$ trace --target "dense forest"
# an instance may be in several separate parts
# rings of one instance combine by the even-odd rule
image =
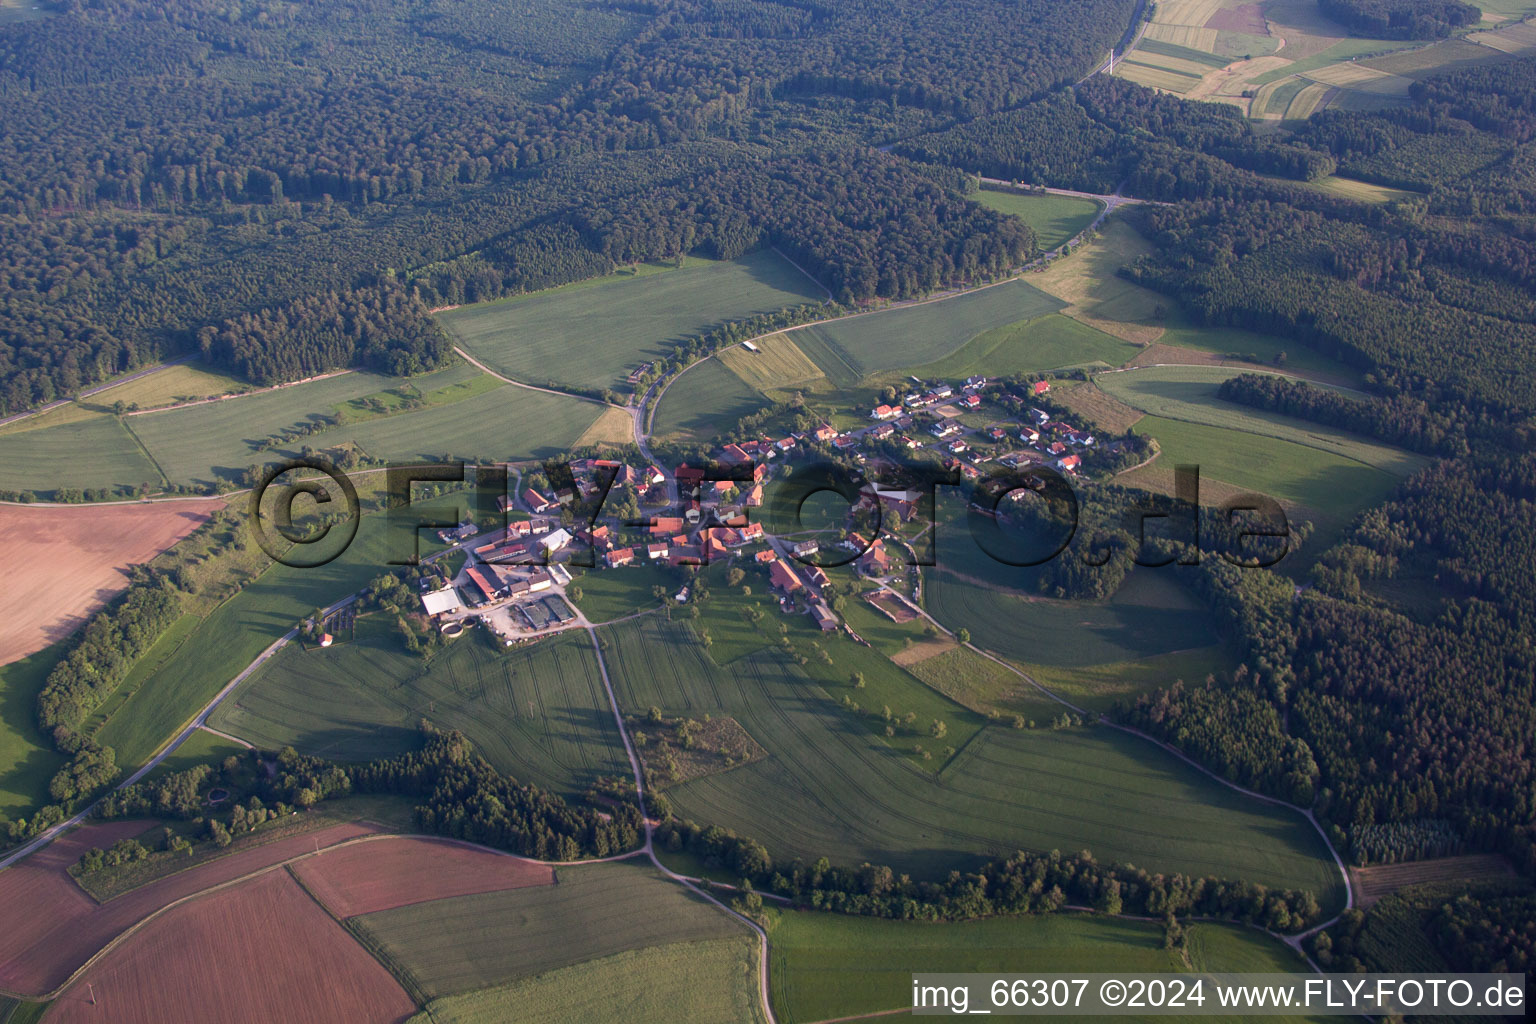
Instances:
[[[1347,27],[1353,34],[1372,39],[1443,39],[1457,29],[1475,25],[1483,18],[1479,7],[1456,0],[1318,0],[1319,11],[1325,16]]]
[[[172,10],[140,0],[55,0],[56,15],[0,28],[0,392],[0,414],[30,407],[166,355],[193,350],[207,327],[228,338],[209,351],[232,369],[274,381],[354,359],[391,371],[432,363],[436,341],[418,324],[426,307],[586,278],[631,260],[696,250],[726,257],[768,240],[794,251],[845,300],[909,294],[995,272],[1031,250],[1019,226],[960,199],[953,180],[865,149],[891,137],[1029,102],[1084,75],[1126,29],[1136,0],[1083,0],[1066,19],[1050,0],[963,0],[939,8],[913,0],[743,4],[726,0],[539,0],[512,19],[492,0],[356,0],[314,5],[179,3]],[[385,342],[313,321],[312,295],[324,306],[352,303],[399,330]],[[377,297],[367,290],[419,273],[421,288]],[[271,329],[294,324],[292,354]]]

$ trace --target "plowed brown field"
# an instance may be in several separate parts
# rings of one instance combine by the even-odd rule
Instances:
[[[293,871],[308,890],[336,916],[344,918],[445,898],[554,883],[553,867],[431,838],[401,837],[360,843],[293,864]]]
[[[142,832],[150,825],[142,820],[87,826],[54,843],[14,867],[0,871],[0,989],[36,996],[53,990],[110,941],[151,914],[177,900],[315,850],[378,831],[376,827],[354,823],[304,833],[240,851],[174,874],[99,905],[81,890],[65,872],[91,846],[107,847],[118,839]]]
[[[0,504],[0,551],[7,567],[7,585],[0,589],[0,665],[16,661],[65,636],[126,587],[125,568],[151,559],[192,531],[225,503],[220,499],[144,504],[32,508]]]
[[[151,922],[96,963],[52,1005],[45,1019],[49,1024],[195,1024],[334,1024],[393,1024],[412,1016],[416,1006],[397,981],[283,872],[279,871],[184,904]]]

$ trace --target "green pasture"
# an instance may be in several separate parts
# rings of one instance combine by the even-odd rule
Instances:
[[[608,1019],[621,1007],[624,1024],[672,1024],[683,1021],[759,1024],[763,1019],[757,984],[758,954],[756,937],[744,935],[736,938],[679,943],[631,950],[555,970],[509,985],[432,1000],[424,1011],[406,1024],[559,1024],[583,1024]]]
[[[107,415],[91,415],[86,418],[33,429],[9,431],[0,436],[0,489],[51,492],[59,488],[134,487],[147,483],[156,490],[164,481],[160,470],[118,418]]]
[[[69,640],[56,643],[23,659],[0,666],[0,819],[26,817],[37,807],[49,802],[48,782],[66,760],[39,731],[36,724],[36,699],[49,673],[67,649]]]
[[[1021,596],[958,578],[942,570],[929,576],[925,594],[928,610],[949,629],[967,628],[975,644],[1011,660],[1032,664],[1080,667],[1141,659],[1169,652],[1212,645],[1217,639],[1209,614],[1177,580],[1180,566],[1135,569],[1112,597],[1102,601],[1056,600]]]
[[[1305,376],[1310,375],[1333,383],[1352,384],[1358,381],[1360,376],[1357,370],[1291,340],[1238,328],[1194,325],[1181,316],[1172,316],[1157,344],[1191,349],[1247,360],[1273,366],[1281,352],[1285,354],[1284,372]]]
[[[1319,448],[1243,431],[1147,415],[1136,423],[1135,431],[1157,438],[1161,448],[1160,460],[1170,465],[1199,465],[1202,476],[1299,505],[1325,529],[1334,530],[1348,523],[1358,512],[1385,499],[1397,485],[1401,476]]]
[[[760,249],[731,262],[690,259],[679,269],[635,277],[614,275],[577,289],[559,289],[469,306],[439,314],[439,320],[468,352],[493,369],[515,379],[533,383],[554,382],[591,388],[617,386],[636,365],[669,356],[674,345],[721,323],[824,299],[824,291],[771,249]]]
[[[716,359],[710,358],[692,366],[670,384],[654,410],[651,431],[657,436],[688,435],[696,439],[708,439],[735,425],[741,418],[766,406],[769,401]]]
[[[771,757],[667,789],[680,815],[761,839],[778,858],[827,856],[839,864],[889,863],[897,870],[932,876],[1017,849],[1090,849],[1102,859],[1131,862],[1150,869],[1215,875],[1310,889],[1328,906],[1343,898],[1336,874],[1320,839],[1301,817],[1242,797],[1149,743],[1104,727],[1021,730],[994,724],[954,704],[903,671],[877,672],[862,659],[876,653],[839,636],[816,633],[803,617],[780,618],[770,598],[759,600],[767,636],[786,624],[791,650],[774,645],[720,664],[723,628],[736,613],[717,594],[705,603],[721,607],[697,620],[716,640],[709,650],[680,638],[618,627],[604,629],[605,658],[622,709],[636,714],[651,706],[692,715],[732,714]],[[919,712],[914,731],[886,738],[879,705]],[[914,741],[932,750],[954,742],[960,750],[938,770],[909,753]],[[948,707],[949,738],[937,740],[927,734],[929,700]],[[846,681],[856,665],[868,683],[862,691]],[[810,644],[819,642],[833,663],[825,667]],[[856,713],[841,706],[844,695],[862,704]],[[724,638],[732,651],[746,645],[740,636]]]
[[[650,864],[638,861],[561,867],[555,884],[432,901],[356,917],[347,922],[355,934],[406,979],[408,989],[435,998],[501,985],[631,950],[675,944],[737,939],[747,932],[743,924],[680,885],[665,878]]]
[[[327,649],[309,649],[293,643],[264,665],[217,709],[209,724],[267,750],[292,745],[301,752],[344,761],[369,760],[419,748],[418,722],[423,719],[463,733],[495,768],[522,781],[567,794],[578,794],[601,776],[626,775],[628,767],[587,633],[578,631],[526,646],[501,648],[484,629],[472,629],[426,660],[405,650],[391,621],[375,615],[359,619],[357,640]]]
[[[1142,694],[1166,687],[1180,680],[1192,685],[1200,685],[1210,675],[1235,669],[1240,659],[1225,644],[1217,643],[1133,660],[1091,665],[1073,665],[1022,663],[1022,667],[1041,684],[1068,701],[1097,713],[1108,713],[1120,702],[1130,703]]]
[[[249,388],[249,382],[198,360],[187,360],[155,371],[142,377],[119,384],[93,394],[83,400],[85,405],[111,407],[116,403],[133,404],[145,409],[186,401],[191,401]]]
[[[248,749],[237,743],[203,729],[197,729],[180,746],[144,777],[144,781],[152,782],[165,776],[188,770],[199,765],[218,765],[230,756],[243,756]]]
[[[1036,236],[1038,247],[1043,251],[1054,250],[1089,227],[1103,208],[1103,204],[1096,200],[1054,195],[1027,195],[1011,192],[996,191],[984,188],[970,197],[984,206],[1005,214],[1017,217],[1029,226]]]
[[[1118,367],[1140,352],[1139,347],[1061,314],[1051,314],[987,330],[969,340],[961,348],[934,362],[910,369],[911,374],[927,379],[932,378],[956,380],[975,375],[996,377],[1087,365]]]
[[[1256,434],[1318,450],[1403,478],[1426,465],[1425,458],[1343,430],[1223,400],[1217,395],[1221,383],[1246,371],[1237,368],[1201,366],[1152,366],[1096,376],[1095,383],[1109,395],[1154,417]]]
[[[872,373],[925,365],[959,350],[971,339],[985,331],[1057,312],[1065,303],[1021,281],[1013,280],[944,299],[924,302],[799,328],[789,334],[799,348],[823,369],[830,380],[838,386],[851,386]]]
[[[390,561],[411,555],[411,535],[383,514],[363,515],[354,541],[340,555],[322,566],[307,568],[274,565],[211,611],[185,642],[127,699],[96,733],[97,742],[115,747],[118,763],[127,768],[143,763],[259,654],[317,606],[327,606],[361,589],[373,578],[388,569]],[[441,507],[425,504],[418,509],[425,518],[459,512],[455,499],[444,499]],[[430,555],[434,543],[422,538],[419,550]]]
[[[1251,929],[1203,923],[1189,925],[1190,962],[1163,946],[1162,924],[1071,912],[936,924],[846,916],[820,912],[782,910],[769,908],[771,994],[777,1016],[787,1024],[856,1017],[911,1007],[911,974],[923,972],[946,973],[1090,972],[1151,973],[1202,971],[1308,972],[1305,962],[1276,939]],[[1213,1022],[1216,1017],[1182,1018]]]

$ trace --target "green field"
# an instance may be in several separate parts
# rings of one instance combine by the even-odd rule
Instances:
[[[1336,872],[1319,838],[1299,816],[1262,805],[1217,784],[1151,744],[1103,727],[1015,730],[962,709],[903,671],[876,671],[867,660],[878,653],[843,638],[816,633],[803,617],[781,619],[771,602],[755,596],[729,601],[716,589],[700,622],[716,640],[711,648],[639,630],[604,628],[605,658],[622,708],[637,713],[653,705],[673,713],[733,715],[770,757],[667,789],[680,816],[732,828],[766,843],[777,858],[830,856],[837,864],[882,863],[919,875],[935,875],[1017,849],[1090,849],[1103,860],[1129,861],[1148,869],[1234,877],[1313,890],[1326,906],[1343,898]],[[810,654],[804,667],[774,646],[721,664],[716,659],[748,646],[749,623],[727,635],[726,628],[752,600],[760,604],[769,636],[784,622],[796,651]],[[916,729],[887,740],[879,714],[856,713],[839,706],[845,695],[876,711],[885,703],[897,714],[918,711]],[[946,742],[961,746],[937,773],[909,752],[914,741],[936,751]],[[934,706],[948,707],[949,737],[936,741],[925,728]],[[833,663],[824,667],[808,645],[820,642]],[[847,682],[855,668],[868,680],[862,691]],[[1171,621],[1194,618],[1181,611]]]
[[[768,401],[763,394],[755,390],[716,359],[711,358],[694,365],[671,383],[654,410],[651,432],[660,437],[683,433],[700,439],[709,438],[732,426],[743,417],[766,406]]]
[[[673,345],[718,324],[824,299],[824,291],[771,249],[761,249],[730,262],[688,260],[682,268],[635,277],[613,276],[578,289],[559,289],[460,308],[438,315],[440,321],[468,352],[492,368],[514,379],[535,383],[554,382],[585,387],[616,387],[635,366],[670,354]]]
[[[753,352],[741,345],[731,346],[720,351],[716,358],[748,385],[757,390],[784,389],[817,381],[822,378],[822,371],[809,357],[804,354],[786,334],[778,333],[752,342],[758,351]]]
[[[88,405],[111,407],[116,403],[133,404],[145,409],[224,394],[251,387],[248,382],[197,360],[188,360],[92,394],[83,401]]]
[[[652,586],[661,585],[673,594],[686,580],[684,570],[651,563],[633,565],[611,570],[590,571],[581,575],[577,583],[583,595],[576,603],[592,623],[607,622],[660,606],[652,592]]]
[[[391,392],[407,383],[400,379],[359,371],[278,390],[129,418],[129,424],[174,482],[236,481],[248,466],[297,455],[302,446],[321,449],[353,441],[377,459],[411,459],[445,454],[511,460],[550,457],[567,450],[602,411],[595,404],[504,385],[486,391],[488,378],[464,362],[411,380],[429,406],[390,415],[365,415],[362,402],[374,397],[389,407],[400,402]],[[340,408],[352,422],[329,428],[274,449],[257,448],[271,436],[323,416],[334,416]]]
[[[1256,434],[1147,415],[1135,425],[1136,432],[1156,437],[1161,447],[1161,460],[1170,465],[1191,464],[1200,466],[1202,478],[1217,480],[1298,505],[1318,522],[1319,528],[1332,532],[1347,524],[1360,510],[1384,501],[1399,481],[1399,477],[1327,451]],[[1136,483],[1136,474],[1128,474],[1121,482]]]
[[[151,782],[168,775],[188,770],[198,765],[217,765],[230,756],[241,756],[247,754],[247,749],[239,744],[203,729],[197,729],[177,749],[168,756],[152,771],[146,775],[143,781]]]
[[[0,818],[15,818],[29,815],[33,809],[48,802],[48,783],[65,760],[41,734],[36,725],[36,699],[48,675],[67,648],[68,641],[60,641],[24,659],[0,666]]]
[[[148,483],[156,490],[164,482],[160,471],[117,417],[97,415],[84,419],[28,430],[16,430],[0,435],[0,489],[51,492],[56,489],[118,486],[133,487]]]
[[[973,375],[997,377],[1086,365],[1117,368],[1136,355],[1139,347],[1063,315],[1052,314],[987,330],[973,338],[956,351],[932,363],[907,369],[918,377],[956,380]]]
[[[1053,250],[1075,237],[1089,226],[1103,208],[1103,204],[1095,200],[1053,195],[1024,195],[1016,193],[983,189],[969,197],[985,206],[1005,214],[1018,217],[1030,227],[1035,234],[1039,248],[1043,251]]]
[[[274,565],[210,612],[187,640],[118,709],[95,736],[100,743],[114,747],[119,765],[134,767],[147,759],[266,647],[296,625],[298,619],[318,605],[326,606],[359,590],[388,566],[389,560],[410,554],[410,536],[399,529],[391,529],[385,515],[373,514],[363,516],[353,543],[338,557],[320,567],[302,568]],[[427,504],[420,509],[427,519],[442,512]],[[424,555],[432,550],[424,539],[420,547]]]
[[[961,923],[931,924],[770,909],[770,983],[775,1012],[785,1024],[797,1024],[877,1013],[911,1006],[911,974],[920,972],[955,973],[1081,972],[1158,973],[1191,970],[1307,973],[1305,962],[1278,941],[1252,929],[1203,923],[1188,925],[1189,964],[1164,947],[1161,924],[1065,912],[1052,915],[996,918]]]
[[[587,633],[578,630],[537,644],[505,649],[495,645],[486,630],[474,628],[426,661],[405,651],[390,622],[369,615],[359,620],[357,641],[322,650],[291,644],[268,662],[219,707],[209,721],[213,727],[269,750],[291,745],[302,752],[345,761],[373,759],[419,748],[417,724],[424,717],[442,728],[462,731],[494,767],[521,780],[569,795],[581,793],[600,776],[626,775],[628,766]]]
[[[1181,680],[1192,685],[1200,685],[1208,675],[1234,670],[1240,659],[1223,644],[1214,644],[1134,660],[1091,665],[1046,665],[1026,662],[1023,667],[1040,683],[1071,702],[1096,712],[1107,713],[1120,701],[1130,702],[1142,694]]]
[[[1213,645],[1218,640],[1207,613],[1177,581],[1178,566],[1134,570],[1113,597],[1104,601],[1063,601],[1023,597],[958,579],[942,570],[929,576],[926,597],[928,610],[949,629],[968,628],[975,644],[1011,660],[1030,664],[1078,667],[1109,664]]]
[[[1065,303],[1021,281],[1014,280],[942,300],[926,302],[804,327],[788,332],[799,348],[823,369],[834,384],[847,387],[876,372],[926,365],[956,351],[981,332],[1046,315],[1061,309]]]
[[[1397,200],[1415,198],[1421,194],[1342,177],[1330,175],[1308,182],[1310,186],[1331,194],[1359,201],[1373,203],[1384,203]]]
[[[746,937],[674,944],[632,950],[555,970],[514,984],[430,1001],[426,1010],[407,1024],[564,1024],[582,1024],[611,1019],[621,1006],[624,1024],[672,1024],[679,1021],[759,1024],[763,1020],[756,977],[759,960],[756,937]]]
[[[1335,428],[1222,400],[1217,393],[1221,382],[1247,371],[1228,367],[1190,366],[1152,366],[1095,377],[1095,383],[1106,393],[1159,419],[1185,421],[1231,431],[1258,434],[1306,447],[1400,477],[1411,475],[1427,463],[1426,458]]]
[[[348,924],[364,942],[405,978],[408,989],[434,999],[503,984],[630,950],[689,942],[739,938],[748,933],[744,924],[659,873],[650,863],[635,861],[559,868],[556,884],[432,901],[352,918]]]

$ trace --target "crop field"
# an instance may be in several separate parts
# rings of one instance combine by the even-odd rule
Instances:
[[[343,760],[372,759],[419,748],[416,723],[424,717],[443,728],[462,731],[492,765],[518,779],[567,794],[580,792],[602,775],[623,775],[628,767],[587,634],[581,631],[510,649],[494,646],[483,629],[473,629],[427,661],[405,651],[391,624],[369,616],[360,620],[357,641],[323,650],[290,645],[264,665],[216,710],[209,724],[269,750],[291,744],[302,752]]]
[[[48,1021],[69,1024],[109,1020],[123,1024],[155,1024],[169,1020],[208,1020],[211,1006],[217,1006],[216,1020],[233,1024],[264,1024],[271,1021],[314,1024],[342,1021],[388,1024],[411,1014],[415,1004],[398,983],[284,873],[278,871],[175,908],[149,924],[94,965],[50,1006]]]
[[[672,1024],[677,1021],[762,1023],[756,976],[758,961],[757,940],[751,936],[655,946],[632,950],[551,971],[514,984],[430,1001],[426,1010],[407,1024],[501,1024],[510,1020],[523,1024],[583,1024],[608,1018],[621,1006],[625,1024]]]
[[[1204,614],[1191,614],[1199,608],[1190,594],[1177,581],[1178,566],[1134,571],[1113,597],[1105,601],[1062,601],[1022,597],[957,579],[942,570],[930,576],[925,593],[929,611],[950,629],[968,628],[975,644],[1013,661],[1034,665],[1081,667],[1141,659],[1216,643],[1216,636]]]
[[[188,770],[200,764],[217,765],[227,757],[244,755],[247,749],[239,744],[204,729],[197,729],[153,770],[145,776],[145,781],[153,781],[168,775]]]
[[[981,332],[1058,311],[1062,302],[1022,281],[1014,280],[942,300],[927,302],[796,329],[789,333],[800,349],[817,362],[836,385],[851,386],[872,373],[922,365],[952,353]]]
[[[411,836],[382,838],[372,842],[354,844],[319,857],[299,861],[289,868],[308,892],[336,917],[347,918],[434,900],[555,883],[553,867],[441,839]]]
[[[746,383],[717,359],[711,358],[694,365],[671,383],[654,410],[652,428],[656,436],[687,435],[697,439],[708,438],[733,425],[743,417],[769,404],[764,395]]]
[[[70,833],[0,874],[0,988],[36,995],[57,987],[110,940],[149,915],[176,900],[320,848],[378,831],[372,825],[342,824],[249,847],[182,870],[100,904],[85,893],[65,871],[84,851],[143,833],[152,823],[141,819],[88,825]]]
[[[1120,373],[1102,375],[1094,379],[1098,386],[1112,396],[1155,417],[1188,421],[1240,432],[1255,433],[1323,451],[1398,476],[1406,477],[1427,463],[1423,457],[1326,426],[1225,401],[1216,395],[1221,382],[1238,374],[1237,370],[1215,367],[1151,366]]]
[[[6,507],[0,514],[0,550],[6,553],[10,566],[7,587],[0,594],[0,665],[21,658],[73,633],[81,624],[127,586],[127,567],[148,561],[190,533],[225,503],[220,499],[151,504],[44,508]]]
[[[1198,84],[1199,79],[1192,75],[1149,65],[1127,57],[1117,63],[1116,73],[1121,77],[1140,85],[1179,94],[1186,94]]]
[[[759,350],[752,352],[739,345],[723,349],[716,358],[751,388],[761,391],[787,388],[820,380],[823,375],[820,367],[800,350],[786,333],[778,333],[752,342]]]
[[[84,400],[86,405],[111,407],[116,403],[136,404],[141,410],[226,394],[252,387],[248,382],[196,360],[188,360],[92,394]]]
[[[636,365],[669,355],[673,345],[721,323],[824,299],[823,290],[771,249],[761,249],[730,262],[690,260],[681,268],[634,278],[610,277],[580,289],[560,289],[460,308],[438,315],[441,322],[475,358],[509,377],[531,383],[555,382],[587,387],[617,386]]]
[[[1140,343],[1155,340],[1162,330],[1162,322],[1171,303],[1165,297],[1119,277],[1119,268],[1152,250],[1149,243],[1118,217],[1110,217],[1101,227],[1095,238],[1077,250],[1070,258],[1055,261],[1041,271],[1030,274],[1030,283],[1064,303],[1063,313],[1123,339]]]
[[[980,720],[972,737],[937,775],[892,745],[880,729],[863,726],[881,718],[838,706],[844,693],[871,709],[887,703],[898,715],[934,691],[906,675],[885,677],[878,698],[871,670],[867,690],[812,679],[813,657],[804,668],[773,647],[716,667],[711,650],[676,645],[665,658],[654,657],[642,637],[607,629],[605,655],[622,708],[637,713],[650,706],[693,714],[729,713],[769,752],[769,758],[668,789],[680,816],[719,824],[765,842],[777,858],[829,856],[837,864],[884,863],[922,877],[1016,849],[1091,849],[1100,859],[1126,861],[1151,869],[1244,878],[1312,890],[1325,905],[1338,905],[1343,890],[1321,841],[1301,817],[1240,797],[1147,742],[1101,727],[1022,730],[990,725],[956,706],[947,719],[952,738],[966,720]],[[821,641],[832,662],[827,675],[849,672],[853,650],[873,653],[849,641],[825,636]],[[922,728],[895,741],[942,746]],[[1196,617],[1181,612],[1169,617],[1173,624]]]
[[[119,708],[94,737],[101,743],[115,748],[119,765],[138,765],[147,759],[264,649],[295,626],[299,618],[317,606],[327,606],[361,589],[392,559],[409,556],[411,537],[398,528],[391,529],[387,515],[363,515],[354,541],[341,555],[319,567],[303,568],[274,565],[207,614],[200,626]],[[434,515],[433,505],[418,505],[427,517]],[[430,550],[425,540],[420,547],[424,554]]]
[[[559,868],[556,884],[440,900],[353,918],[348,923],[356,935],[407,976],[409,985],[430,999],[499,985],[633,949],[740,937],[746,926],[667,878],[647,863],[615,862]]]
[[[1223,644],[1213,644],[1130,661],[1080,666],[1025,663],[1023,667],[1044,686],[1065,699],[1094,712],[1107,713],[1120,701],[1129,703],[1142,694],[1182,680],[1192,685],[1200,685],[1211,674],[1236,669],[1239,658]]]
[[[159,469],[119,419],[106,415],[96,415],[89,418],[0,435],[0,486],[10,490],[29,490],[51,493],[57,488],[136,487],[148,483],[155,490],[165,481]]]
[[[62,642],[22,659],[0,666],[0,815],[11,819],[29,816],[32,809],[49,801],[48,782],[66,760],[40,732],[36,723],[36,698],[62,652]]]
[[[165,411],[142,413],[128,417],[135,435],[150,449],[172,480],[185,481],[237,475],[250,465],[273,457],[271,453],[257,451],[255,445],[295,425],[312,421],[318,415],[332,415],[341,404],[400,385],[401,380],[365,371],[354,371],[262,392]]]
[[[1301,509],[1318,520],[1318,527],[1329,530],[1340,528],[1362,509],[1386,499],[1401,477],[1326,450],[1258,434],[1190,422],[1149,416],[1138,422],[1136,431],[1157,438],[1162,450],[1160,461],[1170,465],[1188,464],[1200,466],[1202,476],[1247,490],[1263,493]],[[1138,470],[1122,477],[1120,483],[1139,487],[1147,470]]]
[[[994,710],[1007,715],[1019,715],[1043,725],[1064,710],[1060,704],[1052,700],[1009,669],[966,648],[955,646],[949,649],[905,666],[909,672],[941,693],[972,710],[984,713]]]
[[[412,1024],[496,1024],[513,1019],[522,1024],[581,1024],[600,1019],[622,1004],[625,1024],[669,1024],[679,1020],[759,1023],[764,1020],[757,994],[758,951],[755,938],[736,938],[666,945],[633,950],[554,971],[508,986],[430,1002],[427,1016],[413,1019]]]
[[[1079,366],[1119,367],[1141,351],[1137,346],[1067,316],[1056,313],[992,329],[975,336],[957,351],[935,362],[909,369],[916,376],[956,379],[974,375],[1002,376]]]
[[[911,1006],[911,975],[916,972],[992,973],[1017,971],[1021,962],[1040,972],[1095,971],[1158,973],[1188,970],[1175,953],[1164,949],[1161,924],[1067,912],[939,924],[887,920],[775,908],[769,910],[771,950],[770,981],[775,1012],[785,1024],[797,1024],[878,1013]],[[1252,930],[1229,926],[1198,924],[1188,926],[1192,961],[1198,970],[1301,972],[1305,964],[1279,941]]]
[[[1022,219],[1034,232],[1041,251],[1053,250],[1075,237],[1089,226],[1104,207],[1098,201],[1058,195],[1023,195],[1018,193],[983,189],[970,197],[988,208]]]
[[[433,457],[447,452],[462,457],[487,457],[502,461],[554,458],[567,452],[606,409],[594,403],[506,385],[462,401],[328,429],[305,439],[301,442],[319,449],[351,441],[375,458],[397,460]],[[283,453],[297,454],[292,448]]]

